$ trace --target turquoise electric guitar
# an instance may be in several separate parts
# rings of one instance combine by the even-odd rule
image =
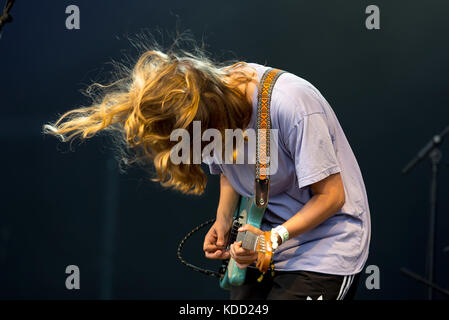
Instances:
[[[240,232],[236,230],[247,223],[259,229],[265,211],[265,207],[256,207],[253,197],[241,197],[234,216],[234,221],[229,235],[227,249],[235,241],[242,241],[242,247],[246,249],[258,252],[258,259],[256,265],[262,273],[266,272],[271,261],[272,250],[271,249],[270,231],[263,234],[258,236],[248,231]],[[220,280],[220,287],[224,289],[230,289],[231,286],[239,286],[243,284],[246,274],[246,269],[242,269],[238,268],[234,259],[230,258],[224,262],[220,271],[222,277]]]

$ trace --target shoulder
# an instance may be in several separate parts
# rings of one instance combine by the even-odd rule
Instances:
[[[300,118],[301,118],[314,113],[321,113],[325,112],[325,102],[324,98],[315,86],[308,81],[291,73],[287,72],[280,77],[273,90],[275,102],[278,106],[279,111],[282,113],[291,113],[295,114]]]
[[[285,72],[277,79],[272,92],[271,101],[271,114],[273,122],[278,124],[280,130],[293,126],[299,123],[306,117],[313,114],[320,113],[325,114],[329,106],[327,102],[318,89],[309,81],[295,74],[284,69],[279,68]],[[260,80],[263,74],[270,66],[260,64],[251,62],[246,63],[257,70]]]
[[[273,89],[272,98],[272,107],[271,109],[273,121],[277,123],[280,130],[286,133],[301,122],[305,117],[318,113],[325,114],[326,105],[326,101],[317,88],[308,81],[300,77],[288,72],[286,72],[280,76]]]

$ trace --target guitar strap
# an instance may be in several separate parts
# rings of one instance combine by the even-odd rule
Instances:
[[[255,203],[257,207],[264,208],[268,205],[268,201],[270,166],[270,138],[271,124],[270,107],[272,91],[276,81],[280,75],[286,72],[286,71],[280,69],[268,68],[264,73],[261,79],[258,95],[257,118],[256,151],[255,194]]]

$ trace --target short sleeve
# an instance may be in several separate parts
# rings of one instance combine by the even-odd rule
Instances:
[[[210,163],[209,165],[208,163],[210,174],[216,175],[217,174],[221,174],[222,172],[222,171],[219,165],[215,163]]]
[[[305,116],[292,128],[287,137],[285,143],[294,162],[295,170],[297,177],[299,189],[324,179],[330,175],[341,171],[334,147],[333,141],[331,137],[324,113],[318,112]]]

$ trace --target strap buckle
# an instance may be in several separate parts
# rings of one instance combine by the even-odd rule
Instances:
[[[255,184],[255,203],[258,208],[266,208],[268,204],[269,183],[269,179],[256,179]]]

